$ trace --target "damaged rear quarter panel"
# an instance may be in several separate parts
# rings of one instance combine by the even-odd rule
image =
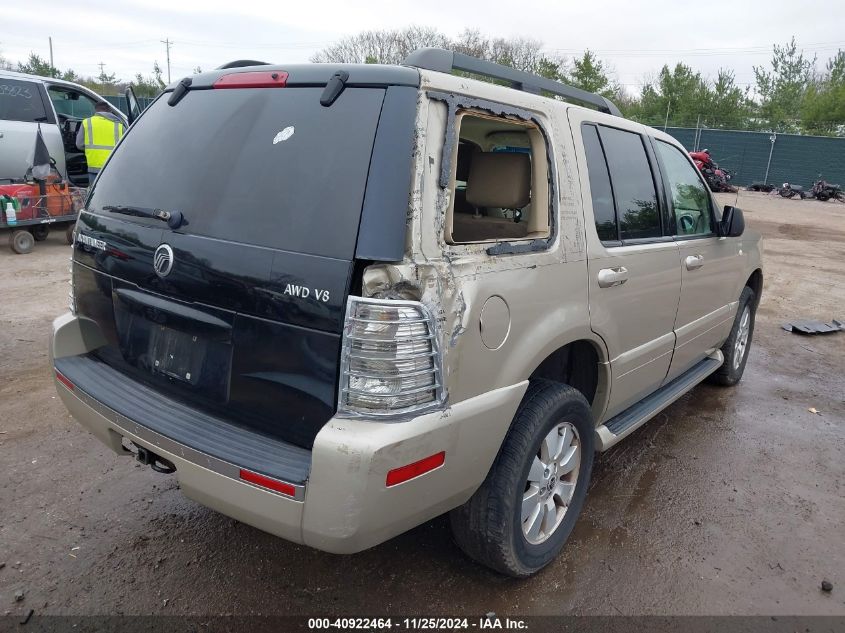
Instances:
[[[451,76],[423,73],[415,135],[414,170],[407,217],[406,258],[402,264],[380,264],[368,267],[363,280],[364,296],[388,296],[398,292],[397,298],[421,300],[437,317],[444,359],[445,386],[451,403],[525,380],[539,363],[556,348],[578,338],[591,338],[587,300],[585,236],[578,175],[564,104],[498,86]],[[443,230],[452,192],[443,186],[444,158],[451,158],[443,144],[449,133],[449,104],[443,95],[454,95],[453,104],[467,103],[488,105],[491,112],[527,115],[541,127],[547,143],[550,165],[552,200],[551,235],[543,249],[491,249],[491,243],[455,245],[446,244]],[[479,319],[486,300],[495,294],[503,298],[510,312],[510,331],[504,344],[497,350],[487,349],[481,339]]]

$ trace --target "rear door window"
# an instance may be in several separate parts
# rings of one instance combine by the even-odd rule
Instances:
[[[611,179],[617,216],[622,240],[636,240],[663,237],[656,188],[641,134],[598,125],[599,132]]]
[[[611,183],[607,165],[596,126],[589,124],[582,124],[582,135],[585,148],[595,223],[598,236],[602,242],[614,242],[619,240],[619,233]]]
[[[34,123],[47,121],[47,115],[41,97],[38,86],[35,82],[4,78],[0,77],[0,120]]]

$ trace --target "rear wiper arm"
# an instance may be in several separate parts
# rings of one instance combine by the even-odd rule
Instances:
[[[105,211],[165,221],[171,229],[178,229],[183,223],[184,219],[183,214],[179,211],[170,211],[159,209],[152,209],[134,206],[118,205],[107,205],[102,207]]]

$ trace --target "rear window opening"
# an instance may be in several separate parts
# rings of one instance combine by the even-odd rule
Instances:
[[[550,215],[547,150],[543,134],[533,123],[501,118],[470,110],[457,112],[456,121],[458,137],[451,163],[453,167],[450,183],[452,195],[446,223],[446,242],[450,244],[529,240],[548,237],[550,233]]]

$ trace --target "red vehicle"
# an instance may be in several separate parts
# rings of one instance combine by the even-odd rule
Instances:
[[[707,148],[697,152],[689,152],[690,156],[697,167],[704,177],[711,190],[715,192],[737,192],[736,188],[729,184],[732,174],[727,170],[719,167],[719,165],[713,161]]]

